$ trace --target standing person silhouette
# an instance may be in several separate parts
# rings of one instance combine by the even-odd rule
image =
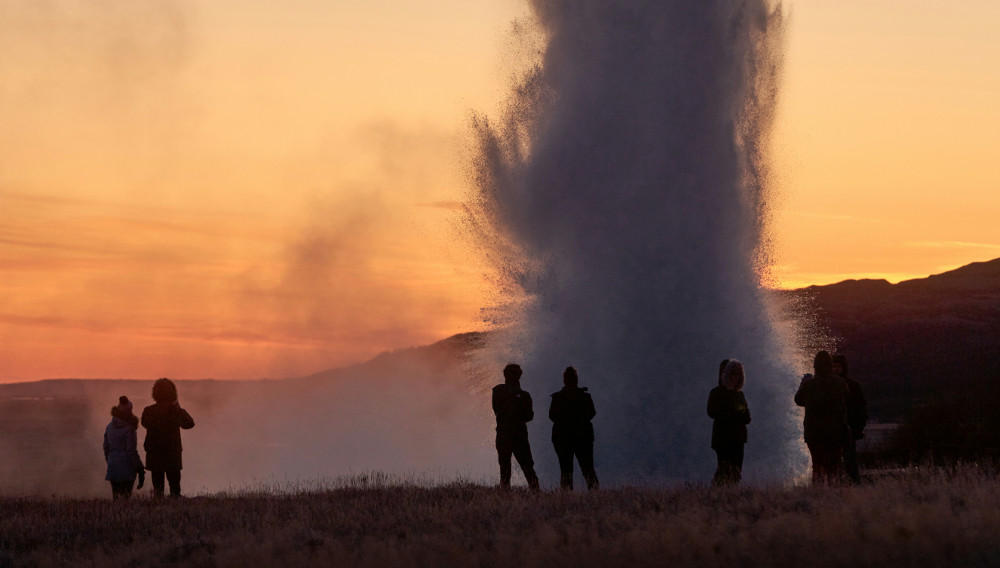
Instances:
[[[512,472],[511,459],[512,455],[516,459],[524,474],[529,487],[536,492],[539,488],[539,481],[534,470],[526,423],[533,419],[532,401],[529,393],[521,389],[520,380],[523,371],[518,364],[509,364],[502,370],[505,382],[494,387],[492,391],[492,405],[496,420],[496,446],[500,468],[500,487],[507,490],[510,486]]]
[[[567,367],[563,374],[564,387],[559,391],[551,395],[552,399],[549,411],[549,416],[553,423],[552,440],[558,459],[561,473],[560,484],[563,489],[573,489],[573,460],[575,455],[589,490],[596,490],[598,486],[593,457],[594,431],[591,421],[597,413],[592,399],[586,388],[578,388],[578,373],[573,367]]]
[[[848,387],[848,396],[846,402],[846,416],[851,435],[845,442],[844,451],[844,467],[851,482],[857,485],[861,483],[859,464],[857,458],[857,441],[864,437],[864,429],[868,421],[867,403],[860,383],[850,377],[848,363],[846,357],[841,354],[835,354],[833,358],[833,373],[846,380]]]
[[[750,411],[742,389],[745,382],[744,369],[740,361],[727,359],[720,364],[718,385],[710,391],[706,412],[713,421],[711,446],[717,455],[717,469],[713,478],[713,486],[737,485],[741,481],[744,456],[744,447],[747,440],[747,426],[751,421]]]
[[[138,488],[142,488],[145,477],[142,461],[137,451],[137,429],[140,421],[133,413],[133,403],[124,395],[119,398],[119,404],[111,409],[112,419],[105,429],[103,445],[104,456],[107,464],[106,480],[111,484],[113,499],[130,498],[137,475],[139,476]]]
[[[841,377],[834,374],[834,366],[832,356],[826,351],[819,351],[814,358],[814,366],[815,376],[805,375],[794,398],[796,404],[805,408],[804,425],[804,438],[812,458],[813,482],[835,483],[839,481],[843,470],[842,455],[845,442],[850,435],[846,420],[846,404],[849,393],[847,382]]]
[[[146,468],[152,473],[153,497],[160,498],[164,496],[164,476],[169,484],[171,497],[179,497],[181,493],[182,450],[180,430],[194,428],[194,422],[190,415],[179,405],[176,386],[168,378],[161,378],[154,382],[152,393],[155,404],[145,407],[142,413],[141,424],[147,431],[144,443],[146,454]]]

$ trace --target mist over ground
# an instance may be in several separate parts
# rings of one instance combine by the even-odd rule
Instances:
[[[182,484],[185,494],[243,489],[257,485],[289,489],[307,487],[342,477],[376,471],[403,479],[441,482],[459,479],[493,483],[496,457],[492,444],[493,421],[489,406],[489,389],[498,379],[475,367],[474,354],[484,345],[481,334],[462,334],[429,346],[386,353],[366,363],[296,379],[252,381],[177,381],[180,403],[195,419],[195,428],[182,432],[184,466]],[[69,380],[0,385],[0,493],[40,495],[105,496],[108,492],[101,446],[111,408],[122,394],[132,399],[137,416],[150,403],[153,380]],[[138,436],[141,457],[145,430],[140,426]]]

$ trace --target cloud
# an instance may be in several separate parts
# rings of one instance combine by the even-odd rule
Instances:
[[[93,87],[115,89],[177,72],[189,60],[193,47],[190,29],[190,8],[184,0],[163,0],[156,2],[134,2],[130,0],[104,0],[100,2],[84,2],[77,0],[6,0],[0,25],[0,44],[7,56],[0,58],[0,76],[6,79],[14,94],[27,94],[39,88],[50,89],[54,85],[66,86],[83,81]],[[89,93],[71,93],[76,97],[86,97]]]
[[[223,377],[246,372],[246,360],[225,369],[219,355],[254,361],[271,376],[283,376],[361,360],[385,349],[423,344],[474,327],[478,272],[463,265],[462,247],[450,235],[449,219],[458,212],[455,136],[445,129],[380,120],[330,132],[313,147],[295,148],[234,172],[206,158],[196,136],[175,165],[163,156],[169,143],[148,132],[134,161],[129,137],[89,139],[75,131],[66,141],[53,138],[54,150],[65,151],[69,159],[44,159],[43,143],[18,151],[38,162],[13,169],[17,178],[0,176],[0,336],[16,349],[24,332],[52,337],[49,347],[63,350],[66,373],[74,373],[73,361],[94,361],[94,368],[115,368],[118,375],[133,373],[94,355],[97,343],[115,343],[120,350],[161,358],[156,360]],[[144,130],[103,107],[91,117],[78,118],[85,134],[107,119],[125,129]],[[137,87],[121,96],[158,100],[144,88],[167,77],[124,74]],[[47,142],[50,125],[33,106],[23,124],[38,127],[38,141]],[[96,70],[74,83],[109,85]],[[19,147],[17,137],[0,132],[0,147]],[[21,375],[31,375],[31,355],[23,351]],[[66,114],[76,118],[92,101],[73,106]],[[55,161],[60,165],[49,172],[43,165]],[[24,348],[43,350],[39,343]]]
[[[244,329],[230,325],[228,329],[213,329],[207,325],[193,325],[189,326],[154,324],[139,326],[122,325],[107,321],[55,316],[31,316],[0,313],[0,325],[15,326],[45,327],[105,334],[122,334],[134,337],[187,341],[199,341],[242,345],[275,346],[313,348],[332,344],[331,340],[318,337],[312,338],[279,334],[271,330],[264,332]]]
[[[994,243],[981,243],[958,241],[953,241],[944,240],[940,241],[913,241],[904,243],[907,247],[919,248],[942,249],[980,249],[996,251],[1000,251],[1000,244]]]
[[[833,221],[845,221],[866,223],[879,224],[891,222],[889,220],[876,218],[863,217],[854,215],[827,213],[823,213],[800,211],[790,211],[789,214],[799,217],[814,219]]]

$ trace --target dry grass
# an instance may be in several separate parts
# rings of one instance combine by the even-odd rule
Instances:
[[[503,491],[465,483],[428,487],[363,477],[323,491],[277,494],[267,487],[252,491],[158,502],[140,498],[127,503],[96,500],[0,498],[0,566],[345,566],[545,566],[847,566],[994,566],[1000,564],[1000,490],[994,475],[969,467],[957,470],[911,470],[859,487],[818,487],[713,489],[705,486],[686,486],[663,490],[626,488],[587,493]]]

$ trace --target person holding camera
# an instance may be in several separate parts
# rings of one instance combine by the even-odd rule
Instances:
[[[830,353],[824,350],[817,353],[814,359],[814,367],[815,375],[805,375],[794,398],[796,404],[805,408],[804,427],[804,438],[812,458],[813,482],[830,483],[838,482],[843,471],[842,457],[844,445],[850,434],[846,417],[846,410],[849,391],[847,382],[841,377],[834,374],[834,364]]]

